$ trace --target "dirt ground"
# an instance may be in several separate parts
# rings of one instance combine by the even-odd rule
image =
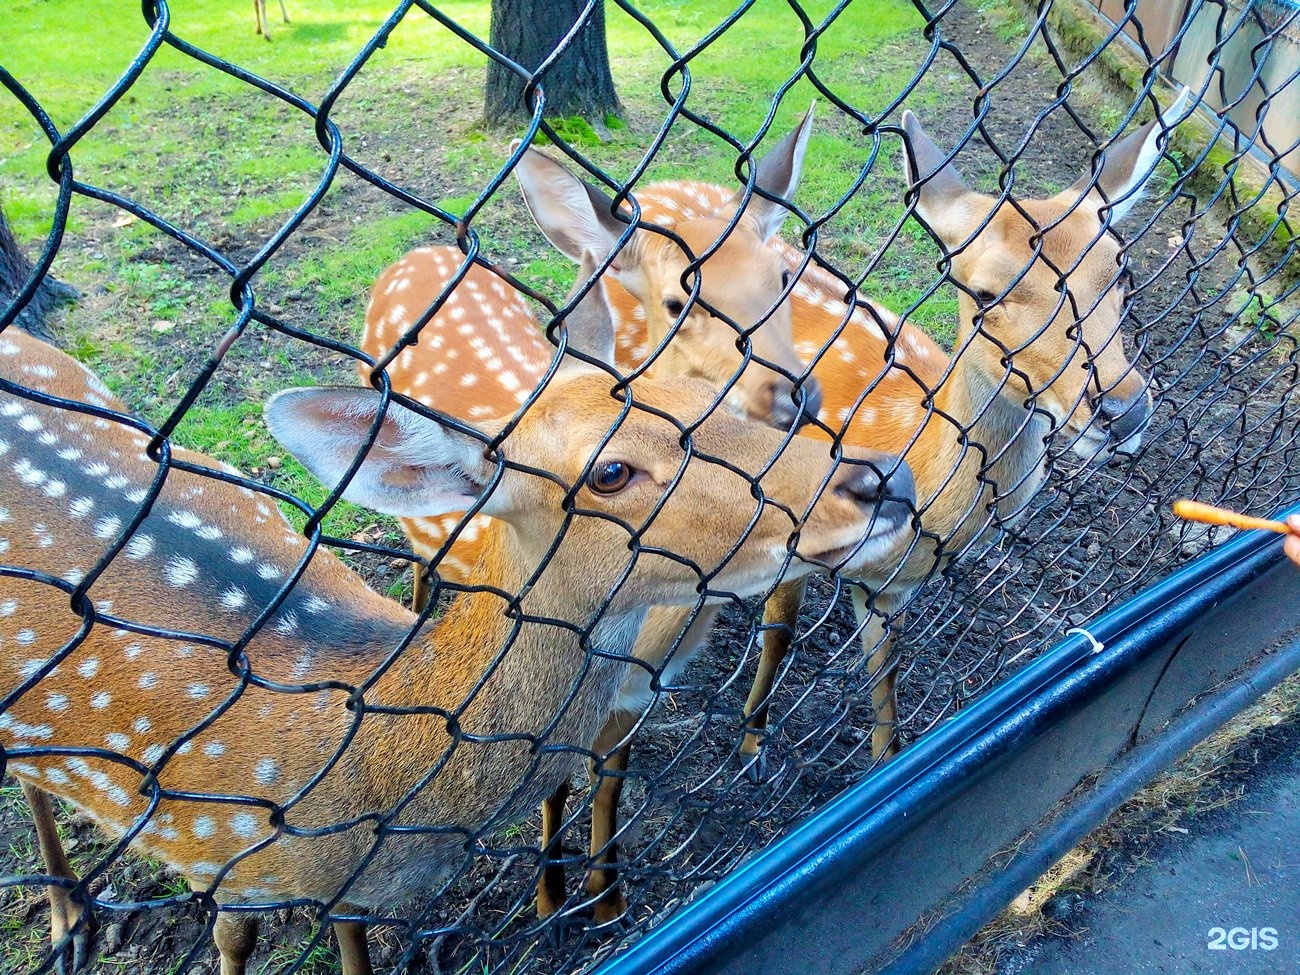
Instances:
[[[1300,676],[1294,675],[1231,720],[1125,804],[990,923],[941,969],[941,975],[1016,975],[1022,973],[1127,971],[1230,972],[1278,972],[1295,970],[1294,907],[1298,864],[1293,856],[1297,744],[1300,734]],[[1208,947],[1211,927],[1242,923],[1259,928],[1274,925],[1279,938],[1275,949],[1217,951]]]
[[[1239,306],[1239,258],[1250,242],[1227,237],[1223,209],[1205,211],[1184,193],[1131,242],[1128,255],[1139,286],[1131,334],[1157,393],[1155,417],[1138,456],[1089,465],[1054,452],[1050,482],[1014,528],[937,579],[917,596],[900,631],[902,736],[910,742],[1049,647],[1066,630],[1168,573],[1223,536],[1185,528],[1168,514],[1168,501],[1186,495],[1264,514],[1297,497],[1294,343],[1266,321],[1232,317]],[[736,756],[743,704],[756,658],[752,614],[730,611],[705,652],[650,717],[634,750],[622,800],[626,830],[621,839],[630,910],[618,930],[592,929],[582,909],[573,872],[571,910],[558,922],[540,925],[530,911],[538,823],[526,822],[479,855],[443,895],[372,934],[377,964],[386,969],[412,957],[439,971],[556,973],[588,969],[622,938],[643,931],[871,769],[869,688],[847,603],[825,583],[813,583],[802,622],[804,632],[776,691],[766,752],[767,779],[757,788],[746,781]],[[215,971],[201,908],[178,897],[185,887],[143,861],[126,855],[91,884],[104,909],[93,972],[171,973],[191,949],[199,953],[195,971]],[[1050,115],[1015,170],[1024,194],[1055,191],[1080,174],[1093,145],[1062,112]],[[1052,96],[1061,78],[1041,60],[1029,59],[997,83],[988,133],[1008,147]],[[307,971],[329,970],[332,949],[313,945],[313,913],[295,908],[268,917],[259,963],[276,972],[304,953]],[[944,34],[986,78],[1006,64],[1013,48],[965,6],[944,16]],[[3,937],[29,939],[28,971],[37,969],[47,916],[38,888],[0,885]],[[32,836],[14,789],[7,789],[0,810],[0,875],[35,871]],[[345,188],[325,202],[327,222],[291,247],[328,243],[328,219],[364,219],[363,190]],[[109,850],[93,830],[73,817],[67,836],[84,863]],[[968,124],[969,105],[953,105],[931,130],[956,134]],[[994,154],[971,150],[959,159],[967,175],[995,173]],[[402,570],[376,558],[367,566],[373,583],[387,589]],[[295,349],[295,365],[304,376],[329,375],[325,353],[315,362]],[[1154,199],[1141,207],[1129,226],[1139,228],[1156,209]],[[584,840],[581,823],[568,836],[575,857]],[[174,906],[141,909],[141,902],[176,897]],[[959,70],[950,58],[934,70]],[[280,339],[269,339],[268,361]],[[236,254],[245,242],[226,242]]]

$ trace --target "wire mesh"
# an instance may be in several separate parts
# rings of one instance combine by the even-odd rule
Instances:
[[[109,26],[42,19],[35,4],[19,8],[0,48],[7,197],[23,239],[44,236],[30,271],[12,252],[1,319],[0,754],[6,774],[0,883],[6,971],[52,971],[78,944],[92,970],[210,971],[212,931],[236,955],[240,920],[260,914],[267,971],[329,971],[331,921],[364,921],[380,966],[483,973],[585,971],[1078,625],[1226,537],[1173,520],[1167,502],[1185,495],[1262,515],[1296,499],[1294,199],[1297,8],[1292,5],[1193,1],[1179,19],[1130,1],[1093,37],[1073,4],[1046,1],[1017,13],[985,4],[575,4],[565,49],[602,13],[627,123],[547,118],[546,93],[559,53],[530,72],[489,45],[486,5],[403,4],[348,21],[305,10],[275,35],[294,58],[231,48],[221,5],[144,3],[140,15],[114,10]],[[413,418],[438,431],[469,515],[399,511],[402,526],[339,500]],[[260,401],[278,389],[326,382],[370,388],[367,410],[327,406],[318,435],[345,443],[323,490],[263,433]],[[909,506],[904,540],[857,568],[782,587],[764,622],[761,597],[808,566],[794,546],[823,530],[814,505],[857,504],[880,535],[890,486]],[[548,236],[594,258],[579,275],[530,228],[514,182],[531,164],[570,190],[579,176],[601,193],[566,197]],[[521,491],[550,511],[553,537],[527,539],[525,564],[502,572],[488,521]],[[603,507],[639,470],[606,450],[652,422],[662,423],[657,492],[644,508]],[[505,136],[473,127],[487,62],[517,78],[533,117]],[[673,577],[682,612],[658,610],[659,656],[634,656],[624,610],[652,575]],[[56,271],[83,292],[52,330],[89,374],[19,335]],[[39,852],[15,780],[70,801],[59,813],[75,876]],[[433,597],[417,616],[357,587],[324,552],[334,550],[374,588],[401,599],[425,572]],[[89,910],[60,941],[43,904],[50,881]],[[597,377],[610,424],[585,438],[574,386]],[[71,97],[26,54],[60,47],[77,88]],[[90,64],[98,30],[130,63]],[[684,513],[682,498],[708,476],[715,502]],[[619,331],[613,366],[602,353],[605,299]],[[765,543],[760,581],[727,572]],[[811,94],[820,99],[811,139],[792,138]],[[1124,142],[1164,104],[1150,141]],[[526,150],[540,134],[563,175]],[[913,499],[890,456],[902,455],[917,482]],[[528,210],[548,230],[542,189]],[[1170,80],[1192,89],[1175,107]]]

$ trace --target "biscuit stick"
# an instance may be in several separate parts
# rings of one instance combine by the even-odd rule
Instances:
[[[1241,529],[1254,529],[1270,531],[1282,534],[1293,534],[1292,529],[1284,522],[1253,517],[1199,502],[1184,499],[1173,502],[1172,511],[1178,518],[1213,525],[1226,526]]]

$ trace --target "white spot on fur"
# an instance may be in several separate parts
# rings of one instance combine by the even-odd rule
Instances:
[[[230,610],[236,610],[241,608],[247,603],[247,593],[242,589],[235,586],[231,586],[222,593],[220,598],[222,606]]]
[[[329,609],[330,605],[327,601],[316,595],[312,595],[306,599],[303,605],[303,609],[309,613],[315,614],[323,612]]]
[[[0,731],[9,731],[16,737],[21,738],[45,740],[52,736],[52,728],[45,724],[27,724],[12,717],[8,712],[0,713]]]
[[[175,588],[183,588],[192,583],[199,575],[198,569],[193,560],[186,557],[175,556],[168,563],[164,570],[164,578],[169,585]]]
[[[141,560],[147,557],[154,551],[154,541],[151,535],[142,535],[136,534],[129,540],[125,548],[125,552],[128,558],[134,560]]]
[[[231,816],[230,823],[231,830],[239,837],[248,838],[255,836],[259,831],[259,818],[250,812],[242,811]]]
[[[275,783],[280,777],[280,769],[278,763],[273,759],[268,757],[259,760],[254,767],[254,776],[259,783],[267,785]]]

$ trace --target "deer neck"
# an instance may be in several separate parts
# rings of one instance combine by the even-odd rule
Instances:
[[[1050,435],[1050,423],[1044,415],[1029,410],[1016,400],[1011,388],[990,380],[973,355],[958,353],[949,374],[935,393],[935,415],[928,421],[922,441],[908,457],[924,458],[915,465],[921,497],[931,499],[937,518],[927,520],[927,528],[948,540],[944,548],[955,554],[988,531],[1012,522],[1041,484],[1044,475],[1045,441]]]
[[[447,765],[410,806],[410,821],[452,818],[471,829],[518,817],[551,792],[570,771],[581,750],[589,748],[612,706],[625,666],[616,658],[630,656],[645,608],[603,615],[587,642],[599,655],[588,652],[581,639],[605,594],[599,587],[570,585],[570,573],[551,567],[533,579],[535,562],[510,525],[495,519],[485,536],[481,557],[469,584],[488,584],[505,593],[526,593],[516,604],[492,593],[470,592],[457,596],[440,619],[421,632],[422,651],[405,653],[375,687],[374,698],[388,707],[435,708],[437,712],[405,716],[391,724],[392,748],[359,749],[376,766],[367,770],[371,782],[390,784],[394,803],[447,752]],[[537,757],[533,740],[565,749]],[[563,567],[567,553],[563,544],[553,557],[553,565]],[[503,737],[502,741],[484,744],[465,737]],[[410,747],[416,741],[436,741],[434,749]],[[468,782],[483,783],[483,788],[465,788]]]

